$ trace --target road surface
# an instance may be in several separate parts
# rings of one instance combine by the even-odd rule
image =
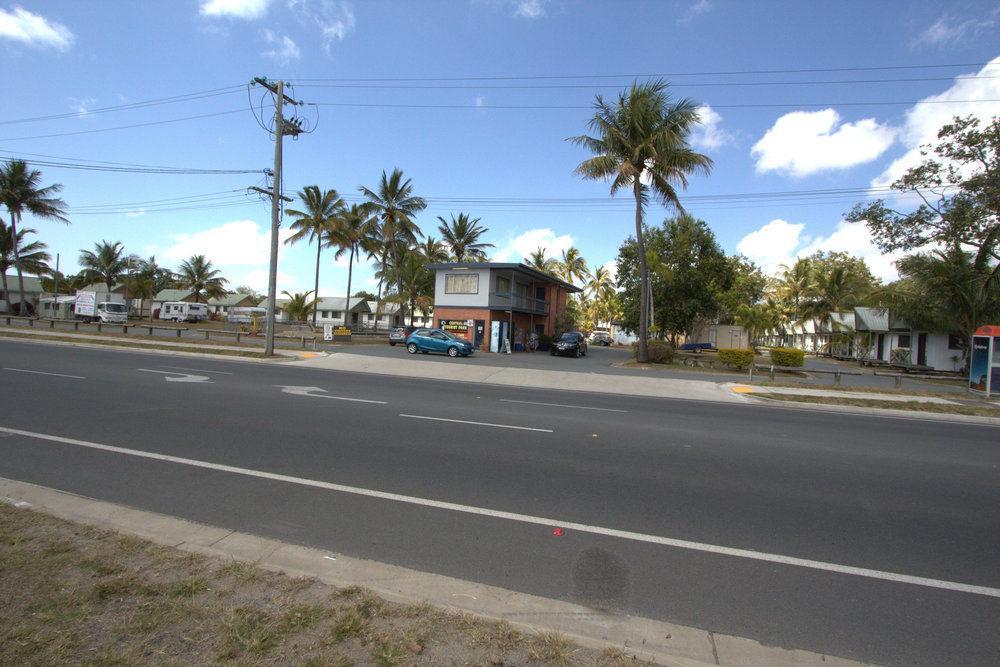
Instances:
[[[831,413],[781,407],[627,397],[345,373],[254,363],[0,341],[0,382],[4,388],[0,429],[0,476],[354,556],[759,640],[763,643],[882,663],[995,664],[1000,658],[1000,433],[998,427]]]

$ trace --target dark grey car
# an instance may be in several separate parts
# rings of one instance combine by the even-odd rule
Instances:
[[[553,341],[552,345],[550,349],[550,354],[554,356],[574,356],[578,358],[587,354],[587,342],[585,336],[579,332],[568,332],[562,334],[557,340]]]

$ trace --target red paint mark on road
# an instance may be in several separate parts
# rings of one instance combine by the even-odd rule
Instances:
[[[564,535],[564,529],[560,527],[555,527],[552,531],[553,536],[560,537]]]

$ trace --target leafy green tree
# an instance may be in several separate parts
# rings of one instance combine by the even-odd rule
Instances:
[[[559,261],[555,258],[546,256],[546,248],[539,247],[531,253],[528,258],[525,258],[525,263],[540,271],[554,275],[559,271]]]
[[[290,320],[294,322],[306,322],[309,318],[316,308],[317,300],[308,300],[313,291],[292,294],[287,291],[282,292],[290,299],[283,307]]]
[[[868,203],[858,203],[845,218],[852,222],[862,222],[867,225],[875,242],[883,252],[916,250],[933,243],[949,246],[966,246],[976,249],[985,249],[992,261],[1000,260],[998,249],[1000,221],[1000,117],[994,117],[987,127],[980,129],[980,119],[968,116],[954,118],[953,122],[942,127],[938,134],[939,144],[922,146],[921,155],[926,158],[921,164],[910,169],[890,186],[893,190],[916,197],[921,203],[913,211],[898,211],[891,208],[881,199]]]
[[[0,277],[2,277],[2,288],[5,295],[9,295],[8,288],[7,271],[15,265],[15,257],[19,257],[22,271],[39,276],[43,276],[50,272],[48,263],[52,257],[46,252],[47,245],[38,241],[27,242],[26,237],[30,234],[34,234],[35,230],[28,228],[23,228],[17,232],[16,238],[11,228],[0,219]]]
[[[645,260],[651,269],[651,288],[654,310],[653,322],[659,332],[669,334],[673,343],[679,334],[689,332],[697,321],[714,319],[720,311],[720,296],[731,288],[733,279],[731,266],[706,223],[687,214],[665,220],[662,227],[645,229],[647,239]],[[638,245],[631,236],[620,248],[618,260],[618,284],[621,289],[623,321],[626,328],[635,331],[641,322],[639,291],[641,275]]]
[[[378,220],[377,233],[379,240],[379,248],[375,251],[380,260],[382,277],[387,275],[390,262],[398,265],[399,256],[423,235],[414,219],[415,215],[426,208],[426,200],[413,195],[413,187],[411,179],[405,178],[401,170],[396,167],[388,177],[383,170],[379,185],[373,190],[363,186],[358,189],[365,198],[364,212]],[[379,283],[379,301],[381,301],[383,284]],[[396,288],[397,293],[401,292],[401,286],[397,283]],[[376,322],[379,315],[376,311]]]
[[[438,228],[446,245],[457,262],[486,261],[486,248],[494,248],[493,244],[482,242],[478,239],[490,230],[479,224],[481,218],[470,218],[469,214],[459,213],[457,218],[452,214],[450,222],[438,215],[438,219],[441,223]]]
[[[38,218],[52,220],[70,224],[65,214],[66,203],[55,196],[61,191],[63,185],[57,184],[41,187],[41,171],[29,169],[27,163],[22,160],[8,160],[0,170],[0,201],[8,211],[11,233],[15,239],[19,238],[17,227],[21,222],[25,211]],[[23,271],[20,260],[18,244],[13,245],[14,263],[18,279],[19,301],[19,313],[24,314],[27,310],[24,294]]]
[[[200,302],[202,298],[216,298],[224,296],[227,292],[225,286],[228,281],[221,276],[221,272],[213,268],[212,262],[203,255],[195,255],[180,264],[177,276],[178,282],[182,288],[189,289],[194,293],[196,303]]]
[[[635,200],[635,242],[637,246],[638,281],[630,287],[639,291],[638,326],[639,336],[637,360],[645,364],[649,360],[647,347],[650,277],[643,234],[643,211],[651,193],[665,205],[683,211],[675,185],[686,187],[688,176],[693,173],[708,173],[713,165],[710,158],[693,150],[688,141],[693,126],[699,122],[698,105],[690,99],[673,102],[667,94],[667,85],[663,80],[640,84],[634,82],[630,89],[619,94],[617,102],[609,102],[598,94],[594,103],[595,113],[588,125],[595,136],[583,135],[571,138],[573,142],[588,149],[595,156],[579,164],[575,172],[585,178],[611,181],[610,195],[629,188]]]
[[[97,281],[104,282],[109,293],[125,274],[128,267],[129,258],[125,253],[123,243],[102,241],[94,244],[94,251],[82,250],[79,257],[78,262],[91,282]]]
[[[748,304],[744,303],[739,306],[734,319],[747,333],[751,346],[755,350],[761,336],[777,328],[779,321],[778,314],[772,304],[756,303]]]
[[[802,304],[802,317],[815,319],[821,327],[835,323],[831,315],[861,305],[871,291],[870,286],[865,284],[864,276],[854,273],[848,265],[834,265],[824,271],[822,264],[813,263],[813,281],[808,293],[806,301]],[[835,333],[836,325],[829,328]]]
[[[315,242],[317,247],[316,256],[315,281],[313,293],[318,295],[321,253],[323,247],[330,244],[330,236],[336,226],[336,222],[345,205],[335,189],[321,191],[317,185],[309,185],[297,194],[303,205],[303,210],[288,209],[286,214],[296,219],[289,227],[296,232],[285,241],[286,244],[294,244],[304,239],[311,243]],[[312,314],[312,325],[316,327],[316,310]]]
[[[255,289],[247,285],[240,285],[233,288],[233,292],[237,294],[245,294],[250,296],[256,305],[265,299],[267,295],[262,293]]]
[[[354,293],[352,297],[363,299],[367,301],[377,301],[379,297],[375,294],[370,291],[362,290]]]
[[[751,260],[741,255],[735,255],[727,258],[733,277],[732,287],[720,295],[720,306],[719,321],[723,324],[734,323],[743,306],[751,306],[762,301],[767,291],[768,283],[768,278],[759,266]]]

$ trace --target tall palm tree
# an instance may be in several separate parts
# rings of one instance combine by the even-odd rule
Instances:
[[[52,257],[46,251],[47,245],[38,241],[26,242],[27,235],[34,234],[35,230],[28,228],[23,228],[17,232],[16,239],[12,229],[0,219],[0,278],[2,278],[2,287],[5,298],[9,294],[8,290],[7,271],[15,265],[15,257],[19,258],[22,271],[40,276],[50,273],[48,263]]]
[[[289,226],[296,232],[286,240],[285,244],[294,244],[304,239],[311,243],[315,241],[317,246],[314,292],[318,296],[321,252],[324,245],[328,245],[327,238],[334,226],[336,217],[344,208],[345,204],[336,191],[332,189],[321,192],[317,185],[309,185],[297,194],[302,203],[304,210],[288,209],[286,214],[297,219]],[[312,313],[312,327],[316,326],[317,313],[315,308]]]
[[[391,279],[400,287],[394,298],[402,305],[406,303],[409,307],[410,326],[412,325],[415,310],[418,306],[425,311],[429,308],[433,301],[434,283],[434,274],[426,268],[427,261],[422,252],[418,248],[404,251],[399,259],[399,263],[390,266]]]
[[[366,212],[378,219],[381,244],[379,255],[383,276],[387,274],[387,269],[390,262],[396,265],[402,252],[423,235],[413,219],[418,212],[424,210],[427,204],[424,199],[413,195],[412,179],[404,178],[402,170],[395,168],[389,176],[383,171],[379,185],[373,190],[363,186],[358,189],[366,199],[364,204]],[[379,303],[382,296],[382,282],[379,284]],[[402,292],[401,287],[397,282],[396,287],[397,293]],[[376,312],[376,322],[380,313]]]
[[[588,124],[595,136],[584,135],[573,137],[571,141],[588,149],[595,156],[579,164],[575,172],[584,178],[611,181],[610,194],[630,188],[635,200],[636,241],[640,263],[640,327],[638,358],[640,362],[648,361],[647,343],[649,322],[649,271],[643,234],[642,215],[651,191],[665,205],[683,211],[675,184],[685,187],[691,173],[708,173],[713,165],[710,158],[693,150],[689,145],[688,138],[693,127],[699,120],[696,103],[688,99],[673,102],[666,93],[667,85],[663,80],[641,84],[637,83],[619,94],[617,102],[609,102],[598,94],[594,103],[595,112]]]
[[[360,253],[372,245],[372,222],[363,205],[353,204],[348,208],[342,208],[334,220],[333,228],[328,235],[327,246],[337,248],[334,259],[338,259],[347,253],[349,257],[348,276],[344,317],[344,326],[350,326],[349,318],[353,265],[355,258],[360,256]]]
[[[119,242],[110,243],[105,240],[100,243],[94,243],[94,251],[82,250],[78,260],[89,281],[97,281],[104,282],[110,294],[114,286],[126,272],[129,258],[125,253],[123,244]]]
[[[559,263],[557,259],[546,256],[546,248],[539,247],[528,256],[524,261],[529,265],[540,271],[552,274],[558,273]]]
[[[599,317],[606,315],[607,305],[610,295],[614,293],[615,286],[610,273],[607,268],[601,266],[595,268],[590,274],[590,278],[587,283],[586,290],[590,295],[593,302],[593,327],[596,329]]]
[[[494,244],[480,242],[479,238],[490,230],[479,224],[480,218],[471,219],[467,213],[459,213],[457,218],[452,214],[450,222],[438,215],[438,219],[441,223],[437,229],[442,235],[444,243],[450,250],[456,262],[477,261],[484,261],[486,257],[486,248],[493,248]]]
[[[444,243],[428,235],[423,243],[419,244],[416,248],[422,255],[427,263],[432,263],[447,262],[450,257]]]
[[[178,273],[178,282],[183,288],[192,290],[197,304],[201,301],[203,292],[206,298],[222,297],[226,294],[225,284],[229,281],[222,277],[220,271],[213,269],[212,262],[203,255],[195,255],[181,263]]]
[[[0,170],[0,201],[7,209],[9,216],[9,225],[14,238],[18,237],[17,228],[25,211],[38,218],[53,220],[69,224],[65,211],[66,205],[63,200],[54,196],[62,190],[62,184],[57,184],[41,187],[41,171],[29,169],[27,163],[22,160],[9,160]],[[14,263],[18,278],[19,300],[19,313],[23,314],[26,310],[22,270],[19,254],[19,247],[14,243]]]
[[[586,261],[582,256],[578,248],[574,247],[570,247],[562,252],[562,257],[558,265],[558,270],[561,278],[569,283],[574,283],[587,280],[590,276]]]

